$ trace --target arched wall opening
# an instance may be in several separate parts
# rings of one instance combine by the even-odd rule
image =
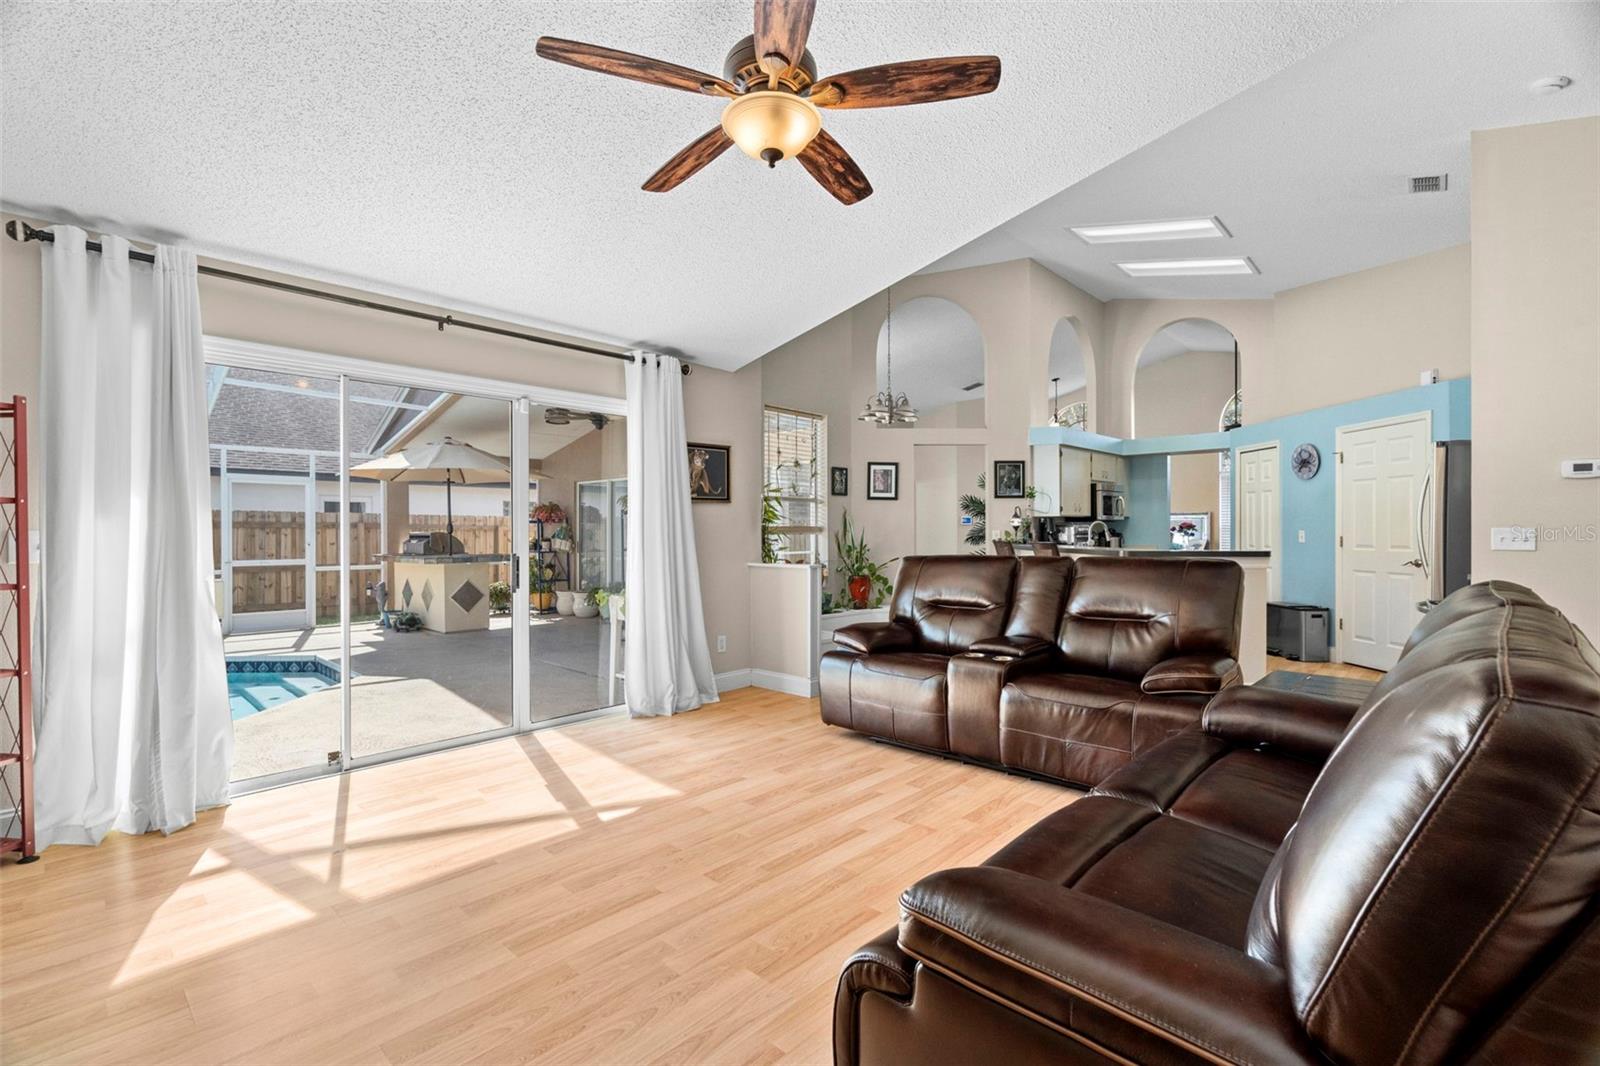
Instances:
[[[1133,387],[1133,437],[1146,438],[1218,431],[1217,415],[1235,394],[1235,336],[1227,327],[1207,318],[1185,318],[1166,324],[1149,338],[1141,348],[1136,366]]]
[[[1221,427],[1221,419],[1236,411],[1235,334],[1209,318],[1187,318],[1168,323],[1147,339],[1139,354],[1133,390],[1134,436],[1145,439],[1200,433],[1216,433]],[[1231,452],[1226,451],[1176,452],[1168,456],[1169,528],[1175,531],[1174,545],[1194,544],[1211,550],[1233,546],[1233,524]]]
[[[986,384],[984,339],[977,321],[964,308],[949,299],[928,296],[913,298],[895,305],[877,333],[875,387],[881,391],[892,384],[895,394],[905,393],[918,412],[917,428],[985,428]]]
[[[1049,424],[1073,429],[1090,430],[1095,429],[1094,376],[1094,350],[1081,322],[1074,316],[1065,316],[1058,321],[1052,331],[1045,384],[1048,391]]]

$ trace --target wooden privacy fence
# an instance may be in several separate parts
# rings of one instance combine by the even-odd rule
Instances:
[[[306,601],[306,573],[303,566],[255,565],[251,563],[303,558],[305,553],[305,513],[301,511],[237,511],[233,513],[233,568],[231,597],[233,614],[304,609]],[[348,577],[353,618],[374,617],[378,606],[365,590],[384,576],[374,559],[384,551],[381,515],[363,512],[350,517],[350,554],[352,570]],[[455,534],[467,554],[511,555],[510,518],[494,516],[455,516]],[[313,535],[316,565],[338,566],[338,514],[316,513]],[[339,576],[337,571],[316,572],[316,617],[319,623],[338,620]],[[446,515],[411,515],[408,531],[444,531]],[[223,556],[221,512],[212,511],[212,548],[218,569]],[[498,564],[491,567],[492,581],[509,581],[509,565]]]

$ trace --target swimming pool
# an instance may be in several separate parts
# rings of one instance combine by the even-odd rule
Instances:
[[[231,717],[237,720],[265,711],[310,694],[335,687],[339,684],[339,667],[327,661],[313,656],[228,659],[226,665]]]

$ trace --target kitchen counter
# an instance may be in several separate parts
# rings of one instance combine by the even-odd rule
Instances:
[[[1116,557],[1170,557],[1183,556],[1243,559],[1270,559],[1271,552],[1259,550],[1243,551],[1200,550],[1142,547],[1097,547],[1058,545],[1058,550],[1065,554],[1080,555],[1098,555]],[[1032,553],[1031,544],[1017,543],[1016,550],[1020,553]]]

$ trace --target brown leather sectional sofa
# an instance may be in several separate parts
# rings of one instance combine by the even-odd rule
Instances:
[[[932,556],[906,558],[898,573],[888,622],[841,627],[821,665],[821,708],[824,721],[902,744],[1073,783],[1092,786],[1159,741],[1198,723],[1206,701],[1237,681],[1243,574],[1235,562],[1208,558],[1023,558]]]
[[[1596,1063],[1600,1048],[1600,654],[1565,618],[1524,587],[1498,582],[1465,587],[1423,618],[1397,665],[1360,705],[1249,687],[1232,687],[1210,703],[1200,724],[1159,743],[1001,849],[981,867],[937,872],[904,891],[899,924],[847,961],[835,998],[835,1058],[839,1066],[885,1063]]]

